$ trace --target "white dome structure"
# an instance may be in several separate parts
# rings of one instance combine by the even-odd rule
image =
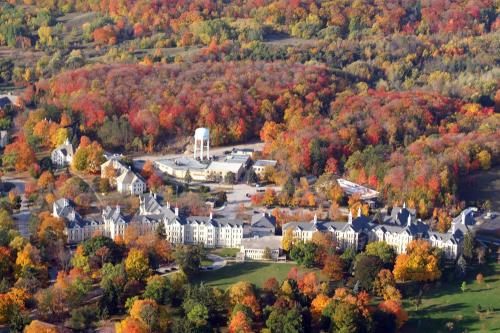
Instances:
[[[199,159],[202,160],[204,159],[204,148],[206,148],[206,160],[210,159],[210,148],[209,129],[207,128],[198,128],[195,130],[194,141],[194,149],[193,158],[197,159],[197,155],[198,147],[199,145]]]

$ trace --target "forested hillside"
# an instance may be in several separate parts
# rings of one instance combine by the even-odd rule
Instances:
[[[460,179],[476,170],[487,169],[498,162],[499,146],[498,112],[500,108],[500,23],[498,2],[488,0],[474,1],[310,1],[241,0],[237,1],[55,1],[33,0],[2,5],[0,13],[6,23],[0,26],[0,44],[44,53],[32,63],[23,63],[14,58],[3,60],[2,84],[25,88],[24,99],[27,105],[38,110],[22,116],[24,138],[35,152],[58,142],[57,135],[87,136],[109,150],[161,152],[174,140],[188,137],[197,126],[208,126],[211,130],[214,145],[248,142],[260,138],[265,142],[265,156],[279,160],[279,168],[271,180],[283,185],[290,177],[330,174],[341,175],[381,191],[389,202],[407,200],[423,217],[431,215],[434,207],[458,207],[460,200],[457,196]],[[282,204],[292,204],[293,199],[281,198]]]

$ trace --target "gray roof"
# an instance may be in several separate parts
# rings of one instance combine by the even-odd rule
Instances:
[[[272,166],[272,167],[276,165],[277,163],[277,161],[275,160],[257,160],[254,165],[255,166],[260,166],[264,167],[268,166]]]
[[[276,226],[276,218],[273,216],[266,213],[261,213],[263,214],[257,214],[252,216],[251,224],[252,228],[275,228]]]
[[[272,249],[280,249],[281,247],[282,236],[263,236],[263,237],[245,238],[244,237],[241,241],[241,245],[246,249],[263,249],[267,248]]]
[[[232,150],[232,152],[244,152],[253,153],[254,151],[254,149],[252,148],[238,148],[234,147]]]
[[[144,183],[146,182],[141,177],[130,170],[127,170],[127,171],[123,173],[119,176],[116,179],[117,182],[120,182],[124,184],[129,185],[133,183],[138,180]]]
[[[248,164],[250,160],[250,156],[249,155],[235,154],[236,155],[231,155],[226,158],[225,161],[227,163],[242,163],[246,165]]]
[[[190,157],[183,157],[185,156],[174,159],[164,159],[153,162],[156,164],[163,164],[177,170],[201,170],[206,169],[208,165],[200,162]]]
[[[66,140],[65,143],[62,144],[57,147],[56,147],[55,151],[59,151],[63,156],[73,156],[74,152],[74,150],[73,145],[68,141],[70,140]]]
[[[150,193],[146,193],[139,196],[140,201],[139,214],[145,216],[147,216],[152,219],[162,220],[165,219],[169,221],[178,220],[182,217],[177,216],[168,203],[166,206],[161,205],[159,197],[155,194]]]
[[[384,223],[392,224],[396,224],[402,226],[407,225],[408,219],[410,215],[414,220],[416,216],[416,212],[415,209],[409,209],[404,206],[402,207],[401,207],[396,206],[392,208],[391,213],[390,215],[386,216],[383,220]]]
[[[103,219],[112,221],[116,223],[129,223],[130,221],[130,217],[126,217],[122,215],[120,206],[117,206],[113,208],[109,206],[107,206],[102,212],[102,217]]]
[[[243,227],[243,221],[241,220],[232,220],[224,218],[217,218],[202,216],[190,216],[186,218],[186,224],[197,224],[212,225],[215,227],[223,227],[227,226],[234,227]]]
[[[75,204],[70,199],[62,198],[57,200],[53,203],[53,207],[58,216],[66,220],[66,227],[69,228],[84,227],[88,225],[97,224],[101,224],[102,221],[95,219],[86,219],[82,218],[80,214],[75,210]]]

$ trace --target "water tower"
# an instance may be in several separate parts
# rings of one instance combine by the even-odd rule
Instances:
[[[207,128],[197,128],[195,132],[194,139],[194,152],[193,156],[196,160],[198,147],[199,145],[199,156],[200,160],[204,160],[204,146],[206,149],[206,157],[207,161],[210,157],[209,134],[209,129]]]

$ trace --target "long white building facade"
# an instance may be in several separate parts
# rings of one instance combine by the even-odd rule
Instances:
[[[159,199],[153,194],[145,194],[140,196],[140,202],[139,211],[133,216],[124,215],[119,206],[105,208],[100,216],[83,218],[76,212],[74,203],[67,199],[60,199],[53,203],[53,216],[65,219],[66,223],[65,231],[69,243],[78,243],[90,238],[97,234],[101,234],[111,238],[124,237],[127,227],[135,226],[139,234],[145,234],[155,232],[162,223],[166,233],[166,239],[173,244],[202,244],[208,248],[221,247],[236,248],[240,247],[244,232],[243,221],[239,220],[232,220],[210,216],[181,216],[177,207],[172,208],[169,203],[161,205]]]
[[[290,229],[293,231],[293,238],[302,241],[311,241],[315,232],[328,232],[332,233],[340,248],[345,249],[351,246],[361,251],[368,242],[383,241],[392,246],[398,254],[406,252],[407,245],[412,241],[418,239],[428,240],[432,246],[443,250],[445,257],[449,259],[455,259],[462,254],[463,246],[463,240],[466,234],[472,231],[475,222],[474,215],[478,211],[474,208],[468,208],[453,220],[451,228],[445,233],[432,231],[428,225],[415,218],[415,211],[404,207],[393,207],[391,214],[387,216],[379,223],[362,214],[359,210],[356,219],[349,213],[348,222],[317,221],[316,217],[311,222],[293,222],[283,225],[283,233]]]

